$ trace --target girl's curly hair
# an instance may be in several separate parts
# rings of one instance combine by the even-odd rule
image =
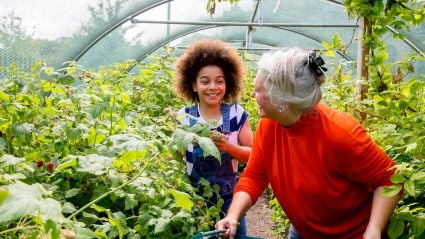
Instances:
[[[223,99],[225,102],[232,103],[238,100],[243,89],[243,77],[244,71],[243,62],[235,49],[231,48],[224,42],[220,40],[200,40],[191,44],[177,60],[175,64],[176,72],[174,78],[174,90],[179,96],[192,102],[199,102],[197,93],[193,91],[193,84],[196,80],[197,75],[202,67],[212,65],[220,67],[224,74],[226,86],[226,92]]]

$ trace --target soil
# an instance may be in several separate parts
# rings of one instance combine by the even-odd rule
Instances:
[[[247,230],[247,235],[253,237],[257,237],[267,239],[273,239],[284,238],[284,235],[274,235],[277,233],[275,232],[276,224],[272,220],[272,213],[270,207],[268,203],[269,200],[266,195],[262,195],[252,207],[248,211],[246,216]]]

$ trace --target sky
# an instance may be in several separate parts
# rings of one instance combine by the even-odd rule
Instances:
[[[100,1],[68,0],[0,0],[0,18],[3,22],[6,17],[12,15],[19,17],[23,27],[27,33],[38,39],[47,39],[52,40],[61,37],[67,37],[71,36],[84,24],[89,20],[90,16],[88,9],[89,4],[93,6]],[[201,15],[209,16],[205,9],[207,0],[176,0],[172,2],[172,16],[181,16],[180,19],[195,19]],[[167,14],[167,5],[165,4],[162,6],[151,10],[142,16],[141,19],[160,20],[166,20]],[[217,8],[217,13],[212,17],[219,17],[221,11],[230,9],[230,4],[221,2]],[[252,8],[252,1],[243,1],[237,4],[244,8]],[[159,25],[153,24],[148,31],[163,31],[163,27]],[[137,32],[129,33],[129,38],[137,34]],[[134,4],[135,0],[129,0]],[[117,0],[110,0],[114,2]]]

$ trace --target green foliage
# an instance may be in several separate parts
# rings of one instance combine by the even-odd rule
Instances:
[[[140,72],[132,76],[128,71],[137,63],[130,61],[104,67],[95,72],[90,72],[70,61],[64,69],[56,70],[37,63],[30,72],[23,72],[14,66],[0,68],[6,77],[0,89],[0,237],[15,238],[58,237],[68,231],[85,238],[184,238],[209,229],[218,217],[219,207],[208,208],[203,198],[197,194],[187,178],[183,161],[180,154],[171,147],[173,133],[177,128],[177,124],[163,115],[163,109],[173,104],[178,107],[182,104],[171,92],[171,57],[154,58],[153,63],[139,65]],[[208,153],[215,155],[218,151],[208,138],[196,136]],[[169,153],[175,155],[175,161],[167,158]],[[191,137],[189,132],[184,137]]]

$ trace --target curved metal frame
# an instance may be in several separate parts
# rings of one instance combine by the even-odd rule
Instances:
[[[73,60],[77,61],[89,50],[98,42],[111,32],[126,22],[132,19],[136,16],[141,14],[149,10],[162,5],[163,4],[168,3],[175,0],[162,0],[162,1],[148,5],[142,9],[141,10],[137,10],[133,13],[130,14],[130,15],[123,18],[116,23],[112,26],[107,29],[101,34],[98,36],[86,46],[83,50],[79,52]]]
[[[203,27],[189,31],[186,32],[182,34],[178,34],[175,36],[164,41],[161,41],[159,44],[153,45],[149,51],[145,53],[140,57],[136,59],[138,62],[143,61],[146,57],[154,52],[160,48],[166,45],[175,40],[194,33],[213,28],[222,27],[224,26],[220,26],[214,25],[215,26],[211,26]],[[282,28],[276,27],[271,27],[281,30],[289,31],[293,33],[298,34],[305,37],[317,42],[321,42],[320,40],[302,33],[296,31],[291,29]],[[340,52],[337,52],[340,56],[347,60],[352,60],[349,56]],[[262,45],[261,41],[256,43],[261,43]],[[267,44],[265,45],[269,45],[271,44]],[[273,46],[276,47],[276,45]]]
[[[103,33],[96,37],[81,51],[77,54],[74,60],[77,61],[98,42],[111,32],[126,22],[143,13],[149,10],[167,3],[174,1],[175,0],[162,0],[162,1],[150,4],[143,7],[143,9],[139,9],[125,17],[104,31]],[[176,37],[167,40],[166,43],[162,43],[158,45],[154,46],[148,52],[150,54],[165,45],[172,41],[189,34],[209,28],[220,27],[216,25],[212,25],[205,28],[201,28],[194,31],[190,31],[186,33]],[[424,55],[423,51],[416,45],[406,38],[402,40],[420,54]],[[292,31],[291,32],[302,35],[311,39],[315,41],[319,41],[307,35],[287,28],[282,30]],[[330,4],[334,4],[343,7],[343,4],[334,0],[324,0],[324,2],[328,2]],[[349,59],[349,57],[339,52],[337,53],[346,59]],[[398,33],[389,26],[385,26],[394,33]],[[143,60],[148,54],[144,54],[144,55],[141,59]],[[255,16],[254,14],[252,20]],[[254,25],[253,23],[250,24]]]

